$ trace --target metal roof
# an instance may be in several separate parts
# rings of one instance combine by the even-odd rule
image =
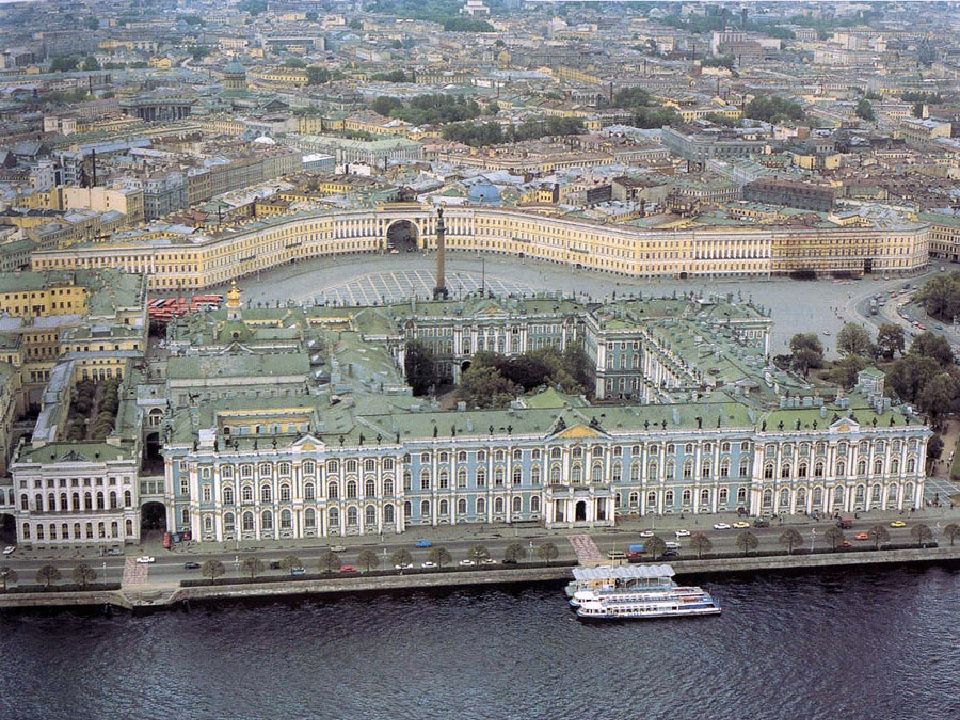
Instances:
[[[591,568],[577,567],[573,569],[574,578],[578,581],[610,579],[626,579],[635,578],[642,579],[665,578],[673,577],[675,573],[670,564],[640,564],[638,565],[604,566]]]

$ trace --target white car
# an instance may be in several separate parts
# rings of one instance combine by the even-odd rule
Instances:
[[[137,563],[143,564],[156,563],[155,557],[151,556],[139,556],[136,560]]]
[[[434,569],[438,567],[436,563],[429,561],[425,561],[420,564],[421,569]]]
[[[675,537],[678,538],[689,537],[691,532],[687,529],[679,529],[675,531]]]
[[[334,545],[329,548],[331,552],[337,553],[341,553],[346,551],[348,547],[341,545]]]
[[[6,556],[12,555],[15,551],[17,547],[10,545],[4,547],[3,551],[3,555]]]
[[[473,566],[477,564],[474,560],[470,559],[463,559],[459,561],[459,565],[464,566]]]
[[[485,565],[498,564],[499,561],[493,558],[484,558],[479,561],[479,564]]]
[[[654,530],[650,529],[645,529],[640,532],[639,535],[642,538],[649,538],[654,537]]]
[[[676,550],[680,549],[680,543],[675,541],[666,541],[665,546],[667,549]]]
[[[713,525],[714,529],[719,530],[723,530],[730,529],[731,525],[727,523],[720,522]]]
[[[402,570],[411,569],[415,568],[413,563],[409,563],[407,564],[396,564],[395,567],[396,570]]]

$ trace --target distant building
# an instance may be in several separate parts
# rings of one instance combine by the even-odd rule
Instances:
[[[461,9],[461,13],[472,17],[481,16],[490,16],[490,9],[480,0],[466,0],[464,5]]]
[[[835,192],[833,188],[825,185],[818,185],[780,178],[769,178],[763,177],[747,184],[742,189],[742,196],[744,200],[767,204],[780,205],[823,212],[828,212],[832,210],[835,202]]]

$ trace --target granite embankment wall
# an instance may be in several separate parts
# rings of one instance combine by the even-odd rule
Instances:
[[[57,608],[112,606],[126,609],[167,607],[183,603],[239,600],[288,596],[441,589],[559,581],[573,577],[570,566],[519,568],[464,572],[424,573],[367,577],[359,576],[236,585],[215,585],[183,588],[153,589],[140,591],[0,593],[0,609]],[[945,564],[960,563],[960,545],[953,547],[793,555],[759,556],[696,560],[672,560],[671,564],[678,576],[704,576],[725,574],[827,569],[914,564]]]

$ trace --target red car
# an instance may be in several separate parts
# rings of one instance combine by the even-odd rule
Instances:
[[[854,537],[855,540],[860,541],[866,541],[870,539],[867,532],[858,532]]]
[[[358,572],[356,568],[350,565],[342,565],[339,571],[341,573],[353,573]]]

